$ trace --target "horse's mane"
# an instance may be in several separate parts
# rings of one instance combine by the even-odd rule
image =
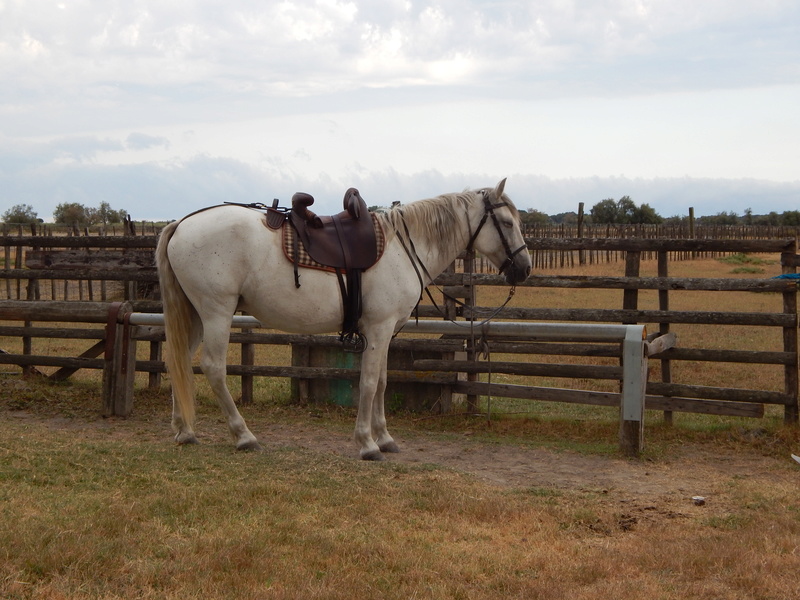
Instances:
[[[454,225],[463,223],[463,217],[474,203],[482,201],[481,190],[468,190],[463,192],[444,194],[434,198],[420,200],[394,208],[381,214],[388,223],[389,236],[399,233],[405,237],[405,228],[407,226],[413,240],[419,238],[429,241],[435,241],[443,249],[461,251],[468,241],[469,233],[465,227]],[[516,217],[519,212],[504,194],[503,200],[507,201],[509,208]],[[485,188],[490,192],[492,188]]]

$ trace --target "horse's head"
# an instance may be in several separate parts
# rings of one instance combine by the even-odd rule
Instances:
[[[532,265],[531,258],[521,231],[521,221],[518,211],[511,201],[503,192],[506,179],[502,179],[495,188],[485,188],[477,191],[476,195],[478,200],[470,211],[471,237],[467,248],[474,248],[489,259],[505,276],[509,284],[514,285],[523,281],[530,275]]]

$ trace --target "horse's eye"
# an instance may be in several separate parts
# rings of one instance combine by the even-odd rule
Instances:
[[[506,221],[508,220],[502,222],[504,227],[509,229],[513,228],[514,225],[512,221]]]

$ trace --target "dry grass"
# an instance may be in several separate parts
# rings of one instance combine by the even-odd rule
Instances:
[[[17,399],[32,395],[24,414],[13,412],[4,400],[0,425],[0,597],[49,599],[142,598],[347,598],[373,596],[388,598],[656,598],[795,598],[800,557],[800,512],[791,467],[778,462],[756,478],[722,479],[708,506],[696,507],[675,489],[653,498],[622,496],[597,489],[503,488],[486,485],[469,476],[431,465],[371,464],[290,445],[272,448],[265,454],[235,454],[226,440],[184,449],[167,443],[163,398],[143,394],[135,418],[104,424],[91,420],[91,399],[79,400],[91,390],[77,384],[46,390],[32,383],[15,387]],[[331,427],[350,427],[350,415],[330,414]],[[263,406],[246,410],[247,419],[257,423],[267,414]],[[56,405],[37,411],[36,396],[45,393]],[[302,418],[299,410],[281,409],[277,418]],[[57,407],[69,405],[76,411],[66,420]]]

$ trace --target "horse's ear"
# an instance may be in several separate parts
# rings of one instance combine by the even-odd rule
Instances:
[[[506,181],[506,178],[503,178],[497,185],[494,190],[495,198],[499,201],[502,196],[503,192]]]

